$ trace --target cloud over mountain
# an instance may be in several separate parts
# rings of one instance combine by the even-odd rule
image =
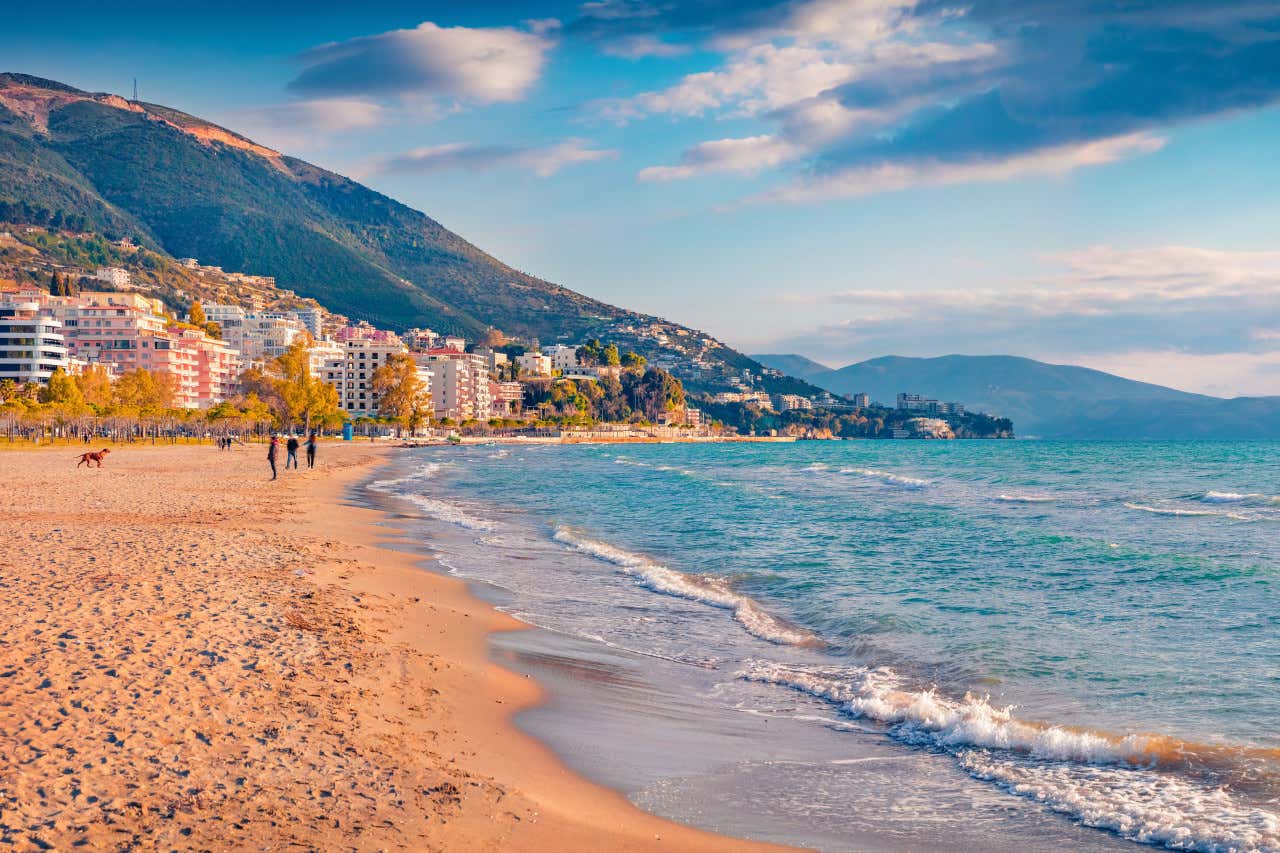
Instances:
[[[569,166],[609,159],[618,156],[616,151],[591,148],[585,141],[578,139],[567,139],[555,144],[538,147],[529,147],[452,143],[418,148],[377,161],[367,171],[376,174],[417,174],[461,170],[477,172],[501,168],[514,168],[533,173],[539,177],[548,177]]]
[[[1153,150],[1160,131],[1180,124],[1280,102],[1280,6],[1244,0],[1145,0],[1122,4],[997,0],[803,0],[771,3],[600,3],[567,28],[604,41],[643,31],[649,39],[690,38],[722,57],[716,66],[689,73],[665,87],[603,101],[595,108],[607,119],[629,123],[649,116],[734,118],[751,117],[773,125],[773,131],[741,138],[734,155],[748,148],[788,153],[768,165],[791,168],[789,183],[761,196],[765,200],[818,200],[962,180],[989,180],[1041,171],[1035,164],[1076,167],[1114,161],[1096,152],[1134,156]],[[677,164],[652,166],[641,175],[679,180],[731,168],[708,154],[734,150],[731,139],[716,139],[688,148]]]
[[[312,97],[365,96],[438,96],[464,99],[487,103],[521,100],[539,78],[552,41],[544,34],[507,27],[492,28],[442,27],[428,21],[410,29],[395,30],[314,47],[297,57],[304,67],[288,86],[293,92]]]

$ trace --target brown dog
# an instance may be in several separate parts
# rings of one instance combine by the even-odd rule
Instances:
[[[97,452],[89,452],[80,455],[78,463],[76,467],[79,468],[81,464],[92,468],[95,462],[98,468],[102,467],[102,463],[105,456],[110,453],[110,449],[103,449]]]

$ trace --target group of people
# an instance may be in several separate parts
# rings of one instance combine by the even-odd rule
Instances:
[[[291,465],[296,470],[299,466],[297,455],[300,443],[297,437],[291,435],[285,445],[287,454],[285,464],[286,471]],[[278,454],[281,443],[279,435],[273,435],[269,445],[267,457],[272,473],[272,480],[277,479],[277,464]],[[308,468],[314,468],[318,440],[316,432],[312,431],[306,439],[306,454]]]
[[[230,450],[236,440],[230,436],[223,436],[217,438],[217,445],[220,450]]]

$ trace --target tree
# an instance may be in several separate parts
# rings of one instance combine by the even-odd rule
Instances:
[[[168,374],[156,374],[141,368],[122,374],[114,386],[114,402],[113,409],[121,413],[131,413],[143,417],[155,417],[172,407],[176,391]]]
[[[379,410],[383,415],[393,418],[404,428],[414,431],[425,421],[430,412],[430,395],[428,387],[419,375],[417,365],[411,356],[404,354],[394,354],[372,375],[372,389],[378,399]]]
[[[337,388],[310,373],[310,337],[305,335],[295,341],[264,370],[252,368],[243,373],[240,380],[242,388],[268,404],[281,424],[287,427],[300,422],[306,431],[310,431],[314,423],[330,423],[341,418]]]
[[[188,314],[188,320],[190,324],[200,327],[204,327],[207,322],[207,318],[199,301],[194,301],[191,305]]]
[[[14,400],[19,396],[17,382],[10,377],[0,381],[0,402]]]
[[[604,365],[609,366],[617,366],[621,363],[619,351],[615,344],[610,344],[604,348],[601,354],[601,360]]]
[[[47,383],[39,392],[39,402],[47,404],[51,404],[57,407],[67,414],[79,414],[84,412],[87,407],[83,396],[75,380],[61,369],[57,367],[50,376]]]
[[[621,365],[624,369],[631,370],[643,370],[647,364],[646,358],[632,351],[629,351],[621,356]]]
[[[105,367],[101,365],[91,365],[75,378],[75,382],[78,387],[84,402],[95,409],[100,413],[104,412],[111,406],[113,398],[113,391],[109,375]]]
[[[206,321],[203,325],[204,332],[208,337],[219,340],[222,340],[222,329],[219,323],[212,321]]]

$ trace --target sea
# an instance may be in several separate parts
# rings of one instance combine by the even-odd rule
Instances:
[[[520,716],[517,724],[555,749],[573,769],[622,792],[645,810],[708,829],[824,850],[1132,849],[1137,845],[1200,851],[1280,850],[1280,444],[1219,442],[841,441],[834,442],[532,446],[476,445],[406,450],[359,488],[356,498],[394,513],[389,522],[429,568],[468,578],[481,595],[537,629],[494,637],[493,658],[547,686],[549,702]]]

